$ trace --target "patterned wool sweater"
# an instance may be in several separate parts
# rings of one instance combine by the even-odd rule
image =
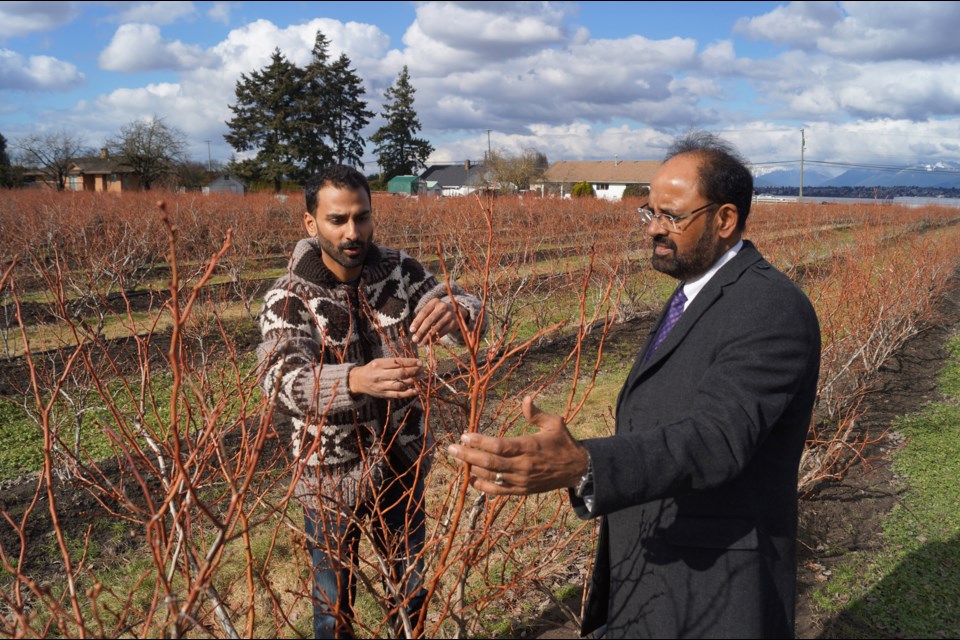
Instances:
[[[292,453],[299,461],[296,495],[307,507],[317,509],[320,503],[353,506],[370,498],[390,476],[392,465],[408,466],[428,460],[433,441],[425,426],[423,409],[418,397],[390,401],[348,391],[349,370],[379,357],[399,356],[416,357],[416,345],[409,340],[409,326],[419,310],[435,297],[450,302],[450,291],[472,329],[480,315],[481,301],[458,287],[440,284],[419,262],[403,252],[371,244],[358,284],[340,283],[324,264],[318,242],[311,237],[297,242],[286,275],[279,278],[265,295],[265,305],[259,316],[262,339],[257,355],[263,368],[262,389],[273,402],[274,419],[278,422],[289,421],[292,431]],[[462,337],[455,331],[444,338],[444,342],[462,344]]]

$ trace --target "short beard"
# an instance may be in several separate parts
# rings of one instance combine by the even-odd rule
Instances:
[[[654,238],[654,246],[659,245],[667,246],[673,250],[673,256],[668,258],[659,256],[654,252],[651,258],[651,266],[658,271],[682,281],[688,281],[697,277],[709,270],[719,257],[719,238],[708,232],[709,226],[705,226],[700,237],[688,256],[679,255],[675,242],[666,234]]]
[[[323,253],[329,257],[342,267],[349,269],[357,268],[363,265],[373,240],[373,234],[365,241],[343,243],[336,247],[320,234],[317,234],[316,238]],[[343,253],[343,250],[349,248],[362,248],[362,253],[355,258],[349,257]]]

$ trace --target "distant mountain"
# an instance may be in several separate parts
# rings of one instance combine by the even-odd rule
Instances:
[[[792,187],[798,187],[800,183],[800,173],[799,169],[794,169],[775,169],[759,175],[755,173],[754,178],[754,183],[755,187],[779,187],[783,186]],[[820,171],[816,169],[805,169],[803,177],[804,186],[819,186],[830,180],[833,176],[831,174]]]
[[[907,186],[926,188],[960,188],[960,163],[946,162],[939,162],[935,164],[919,164],[899,170],[892,170],[861,168],[851,169],[817,186],[842,187],[884,187]]]

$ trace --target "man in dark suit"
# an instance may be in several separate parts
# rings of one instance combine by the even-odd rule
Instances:
[[[486,493],[523,495],[569,487],[573,506],[582,517],[603,517],[582,634],[601,629],[606,637],[793,637],[794,628],[797,473],[815,401],[820,355],[820,328],[810,301],[796,285],[769,264],[742,234],[752,201],[752,176],[730,145],[710,134],[696,133],[676,143],[652,181],[649,205],[641,209],[653,247],[652,267],[681,281],[629,374],[618,398],[615,436],[577,441],[559,416],[540,411],[529,396],[522,401],[525,417],[540,429],[536,434],[507,439],[467,433],[448,453],[471,466],[472,484]]]

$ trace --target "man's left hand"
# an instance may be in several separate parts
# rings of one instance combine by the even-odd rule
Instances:
[[[471,464],[471,485],[485,493],[500,495],[526,495],[544,492],[560,488],[575,487],[588,468],[588,454],[584,446],[572,437],[561,416],[544,412],[534,405],[532,397],[526,396],[522,403],[523,414],[529,422],[540,429],[539,433],[518,437],[500,438],[471,433],[461,435],[461,445],[448,446],[448,454],[464,463]]]
[[[415,317],[410,326],[412,341],[417,344],[422,344],[427,341],[441,338],[459,328],[455,303],[448,303],[438,299],[433,299],[426,304]]]

